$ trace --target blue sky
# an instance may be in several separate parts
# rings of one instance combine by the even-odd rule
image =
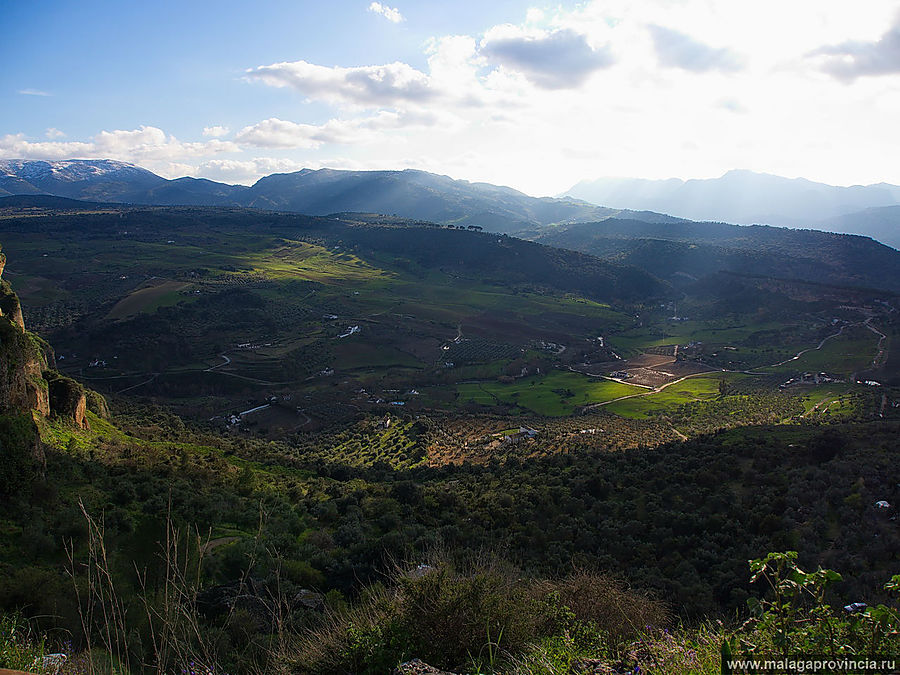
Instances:
[[[420,168],[463,178],[505,184],[536,194],[554,194],[580,179],[606,175],[708,177],[739,167],[842,184],[900,181],[900,172],[890,150],[900,144],[900,1],[874,0],[854,7],[842,0],[719,2],[712,0],[590,0],[569,3],[437,1],[245,2],[27,2],[0,0],[0,98],[0,156],[54,159],[102,156],[131,161],[167,176],[193,175],[246,184],[267,173],[322,166],[341,168]]]

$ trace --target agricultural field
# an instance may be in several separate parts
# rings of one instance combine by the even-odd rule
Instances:
[[[818,349],[810,349],[788,361],[762,370],[781,373],[790,373],[800,371],[832,373],[841,377],[848,377],[856,371],[864,370],[871,367],[878,351],[879,337],[864,326],[853,326],[846,329],[840,334],[823,342]]]
[[[608,411],[624,417],[635,419],[644,419],[694,401],[706,401],[714,399],[720,395],[720,383],[724,380],[728,382],[737,380],[741,376],[733,374],[727,375],[715,374],[717,375],[701,375],[685,379],[669,385],[660,391],[641,392],[641,395],[612,402],[603,407]]]
[[[472,403],[487,406],[503,405],[526,410],[545,416],[558,416],[571,415],[578,408],[608,401],[646,391],[638,387],[568,372],[558,371],[541,376],[526,377],[509,384],[497,382],[462,383],[457,386],[459,404]]]
[[[162,307],[170,307],[187,300],[186,296],[194,286],[190,283],[164,280],[157,280],[149,282],[116,303],[107,315],[105,319],[114,320],[122,320],[140,313],[152,313]]]
[[[775,414],[759,394],[806,370],[845,376],[878,361],[893,364],[890,330],[878,355],[879,335],[860,324],[868,317],[886,330],[875,303],[866,312],[813,298],[803,312],[794,300],[744,314],[721,314],[703,304],[710,299],[695,295],[677,305],[689,320],[673,320],[674,302],[644,302],[644,296],[622,299],[607,282],[616,275],[578,259],[559,268],[559,254],[524,249],[513,239],[414,228],[354,226],[298,216],[265,216],[225,210],[151,210],[121,214],[93,214],[84,226],[69,226],[63,219],[3,219],[0,234],[10,263],[6,274],[21,295],[27,323],[55,345],[61,369],[105,393],[164,401],[187,415],[207,419],[254,407],[274,396],[298,399],[313,425],[388,410],[396,392],[421,391],[421,395],[404,401],[407,414],[431,410],[561,418],[590,407],[646,425],[661,413],[670,417],[687,405],[707,429],[718,408],[729,419],[769,419]],[[720,395],[719,381],[724,376],[732,389],[743,386],[742,372],[771,374],[771,382],[760,376],[745,400]],[[295,426],[294,418],[276,419],[266,412],[247,425],[252,434]],[[523,267],[522,258],[535,255],[555,272]],[[843,333],[793,361],[788,360],[839,330]],[[602,375],[627,370],[621,382],[579,374]],[[825,404],[809,414],[838,410],[838,404]]]

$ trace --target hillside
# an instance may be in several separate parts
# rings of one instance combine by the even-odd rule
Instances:
[[[867,237],[765,226],[743,226],[706,222],[649,223],[642,221],[611,218],[597,223],[575,224],[564,230],[552,230],[537,237],[538,242],[568,248],[650,271],[668,280],[695,279],[720,271],[725,271],[769,277],[878,288],[894,291],[900,290],[900,252]]]
[[[565,192],[567,196],[622,209],[648,209],[695,220],[721,221],[740,224],[763,224],[810,227],[820,222],[869,208],[900,205],[900,187],[883,183],[865,186],[837,187],[800,178],[792,179],[740,170],[733,170],[716,179],[695,179],[684,181],[680,179],[656,180],[621,178],[606,178],[582,181]],[[865,223],[848,221],[846,232],[879,238]]]
[[[21,318],[54,344],[58,376],[35,350],[39,381],[13,369],[12,385],[46,382],[50,414],[33,414],[30,401],[16,403],[18,424],[0,428],[0,491],[0,624],[27,636],[50,630],[46,643],[72,659],[136,674],[148,662],[169,673],[203,666],[206,672],[381,675],[414,656],[461,673],[562,673],[640,666],[669,653],[665,673],[714,672],[722,642],[738,633],[756,645],[769,634],[747,623],[746,600],[765,593],[749,581],[746,561],[793,549],[804,570],[825,564],[847,574],[829,593],[834,605],[887,602],[899,544],[892,519],[900,483],[895,455],[900,412],[897,301],[890,292],[718,273],[677,289],[646,271],[504,235],[381,216],[308,216],[240,208],[74,206],[57,198],[17,197],[0,214],[0,238],[10,259],[2,321],[25,340]],[[656,227],[685,233],[737,250],[745,227],[722,231],[716,224],[611,222],[609,231]],[[816,634],[801,612],[796,639]],[[724,621],[712,629],[679,629],[708,619]],[[111,420],[101,399],[84,385],[109,395]],[[840,265],[823,267],[828,279],[839,280]],[[838,615],[827,625],[847,632]]]
[[[832,232],[852,232],[866,235],[900,250],[900,205],[894,206],[873,207],[860,211],[838,216],[816,223],[814,227],[820,230]]]

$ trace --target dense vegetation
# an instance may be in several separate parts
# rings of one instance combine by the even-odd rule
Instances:
[[[899,497],[896,299],[887,291],[719,273],[676,289],[646,273],[520,240],[381,217],[334,220],[220,209],[126,209],[101,212],[19,213],[0,219],[11,267],[5,272],[23,300],[26,322],[52,341],[63,378],[51,373],[51,352],[42,381],[65,382],[74,399],[85,395],[87,426],[61,414],[32,415],[11,411],[0,420],[0,604],[7,636],[22,665],[66,631],[69,653],[97,654],[121,672],[168,672],[198,663],[219,672],[387,672],[402,659],[418,657],[464,672],[563,673],[579,668],[653,666],[657,672],[714,671],[723,642],[736,653],[803,638],[822,648],[824,632],[785,633],[787,624],[836,626],[843,620],[824,604],[890,603],[900,546],[894,513]],[[774,551],[797,551],[759,564],[757,575],[788,575],[815,601],[779,623],[765,618],[777,610],[748,576],[747,562]],[[885,649],[896,650],[891,608],[858,621],[884,622]],[[845,576],[800,576],[799,567],[838,569]],[[103,399],[78,383],[109,393],[110,418]]]

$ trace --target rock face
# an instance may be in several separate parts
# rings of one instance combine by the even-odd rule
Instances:
[[[83,429],[88,428],[87,409],[102,417],[108,416],[106,401],[101,395],[88,391],[79,383],[56,372],[53,350],[43,339],[25,330],[20,301],[6,280],[0,279],[0,503],[15,499],[27,499],[32,483],[46,472],[46,457],[38,426],[39,418],[53,415]],[[5,257],[0,251],[0,275],[5,265]],[[45,668],[40,672],[52,672]]]
[[[107,402],[104,396],[97,392],[89,389],[85,390],[87,406],[87,410],[94,414],[102,419],[108,419],[110,415]]]
[[[45,417],[53,414],[67,419],[80,428],[87,428],[88,392],[77,382],[54,371],[54,359],[53,349],[41,338],[26,331],[19,299],[7,281],[0,278],[0,415],[29,414],[33,411]],[[102,417],[108,415],[106,403],[101,395],[91,392],[91,410]],[[0,252],[0,276],[5,265],[5,256]]]
[[[6,281],[0,279],[0,412],[9,412],[35,410],[44,415],[50,414],[49,395],[47,385],[41,375],[48,366],[47,353],[49,349],[41,339],[25,331],[20,304],[17,297]]]
[[[48,371],[43,374],[49,385],[50,410],[51,414],[61,417],[71,422],[81,429],[90,428],[86,416],[87,406],[87,400],[85,388],[73,379]]]

